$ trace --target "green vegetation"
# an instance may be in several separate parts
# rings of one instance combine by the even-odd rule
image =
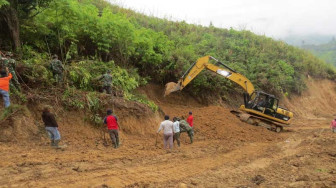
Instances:
[[[330,64],[336,66],[336,41],[334,37],[330,42],[324,44],[316,45],[304,45],[301,47],[310,51],[315,55]]]
[[[248,31],[237,31],[233,29],[222,29],[211,26],[207,27],[188,24],[184,22],[175,22],[142,15],[129,10],[110,5],[102,0],[86,0],[82,1],[70,0],[49,1],[42,7],[36,7],[36,16],[20,20],[20,34],[21,40],[24,45],[20,48],[26,63],[33,68],[31,73],[25,72],[33,83],[33,78],[40,79],[38,83],[48,85],[51,77],[50,73],[46,71],[47,65],[42,63],[53,53],[57,53],[67,65],[67,78],[71,87],[87,91],[93,91],[97,89],[96,78],[107,69],[112,69],[114,78],[113,83],[114,88],[123,92],[123,96],[127,99],[140,101],[156,109],[152,103],[133,93],[134,88],[149,81],[163,84],[170,81],[176,81],[191,64],[204,55],[210,55],[217,58],[250,79],[257,88],[279,95],[287,95],[293,93],[301,93],[305,88],[304,78],[309,75],[318,78],[336,79],[336,73],[333,67],[329,66],[309,53],[280,41],[276,41],[270,38],[256,35]],[[203,72],[185,89],[197,96],[206,96],[210,93],[215,93],[226,98],[227,93],[236,90],[236,86],[224,79],[209,72]],[[40,54],[33,57],[30,54]],[[9,5],[3,5],[1,9]]]

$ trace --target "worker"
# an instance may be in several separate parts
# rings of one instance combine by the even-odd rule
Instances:
[[[333,120],[332,121],[330,125],[331,129],[333,133],[336,133],[336,118]]]
[[[190,110],[189,115],[187,119],[188,124],[189,124],[192,129],[192,133],[194,134],[193,121],[193,116],[191,111]]]
[[[19,81],[18,83],[18,78],[15,71],[16,65],[16,63],[14,59],[12,59],[13,54],[11,52],[7,52],[6,55],[6,60],[4,62],[4,66],[8,67],[9,71],[12,75],[12,78],[10,82],[10,87],[14,89],[16,89],[20,91],[21,90],[20,85]]]
[[[167,149],[167,146],[169,146],[169,149],[173,149],[173,131],[174,133],[173,126],[173,122],[169,120],[169,116],[167,115],[165,115],[164,119],[166,120],[162,121],[157,132],[157,134],[163,129],[164,136],[163,137],[164,145],[164,149]]]
[[[4,68],[7,70],[1,70],[0,73],[0,94],[2,95],[4,103],[5,108],[8,108],[10,105],[9,87],[9,83],[12,78],[11,72],[10,74],[7,66],[6,68]]]
[[[43,110],[42,115],[42,119],[45,125],[45,128],[48,134],[51,141],[51,146],[56,148],[60,148],[59,144],[61,137],[61,136],[58,129],[58,125],[55,118],[54,114],[51,113],[50,110],[51,107],[47,105],[46,105]]]
[[[64,66],[63,66],[61,61],[57,59],[59,58],[58,57],[56,54],[52,56],[53,59],[50,64],[50,68],[53,74],[54,80],[55,78],[56,83],[62,83],[63,81],[63,76]]]
[[[107,111],[107,115],[104,119],[104,124],[107,125],[107,128],[113,145],[115,149],[119,147],[119,129],[118,120],[116,116],[114,115],[111,109],[108,109]]]
[[[174,143],[176,139],[177,143],[178,147],[180,147],[180,129],[179,122],[176,116],[175,118],[174,116],[173,120],[174,124],[173,122],[174,133],[173,137],[173,141]]]
[[[102,76],[98,79],[103,81],[102,90],[103,94],[105,91],[107,94],[111,94],[112,93],[111,88],[112,81],[111,70],[107,70],[105,74],[101,75]]]
[[[185,121],[183,115],[181,119],[178,118],[180,129],[180,133],[185,132],[187,132],[190,139],[190,143],[192,144],[193,142],[193,138],[194,134],[192,129],[190,125],[189,125],[187,121]]]

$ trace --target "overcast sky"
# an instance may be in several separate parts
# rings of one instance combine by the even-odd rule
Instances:
[[[303,35],[310,34],[336,35],[336,0],[201,0],[113,0],[109,0],[112,4],[117,4],[123,7],[132,9],[138,12],[157,17],[166,18],[173,20],[184,20],[189,23],[198,24],[207,26],[212,22],[214,26],[226,28],[245,29],[250,30],[257,34],[265,35],[277,38],[295,34]]]

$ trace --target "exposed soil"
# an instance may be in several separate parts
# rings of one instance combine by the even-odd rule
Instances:
[[[285,128],[284,132],[278,134],[267,130],[261,127],[256,127],[243,123],[230,113],[230,108],[219,106],[203,106],[193,99],[188,97],[185,93],[173,93],[165,98],[162,97],[163,87],[150,85],[141,90],[159,105],[163,112],[172,116],[186,116],[189,111],[193,112],[195,119],[195,142],[191,145],[186,134],[182,134],[182,144],[180,148],[175,147],[172,152],[167,152],[162,149],[162,141],[161,134],[158,140],[159,145],[155,146],[156,138],[155,132],[161,119],[161,114],[157,113],[150,117],[146,116],[142,117],[128,115],[120,106],[121,114],[121,138],[122,146],[118,149],[113,149],[111,144],[107,147],[103,145],[103,133],[84,122],[81,114],[73,112],[62,115],[59,120],[62,143],[68,146],[63,149],[50,149],[47,138],[42,134],[35,135],[33,139],[20,139],[9,142],[0,142],[0,187],[7,187],[242,187],[336,187],[336,135],[330,131],[329,124],[333,114],[333,107],[336,99],[335,84],[329,81],[309,81],[309,90],[300,97],[285,101],[285,105],[295,112],[296,117],[291,127]],[[118,107],[114,110],[118,116]]]

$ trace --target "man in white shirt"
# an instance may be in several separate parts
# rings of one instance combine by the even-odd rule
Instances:
[[[177,144],[180,148],[180,129],[179,122],[176,116],[175,118],[174,116],[173,121],[174,121],[173,126],[174,134],[173,138],[173,142],[175,142],[176,139],[177,143]]]
[[[169,120],[169,116],[167,115],[165,115],[165,120],[161,122],[160,126],[157,132],[158,134],[163,128],[164,138],[163,136],[164,144],[164,149],[167,149],[167,145],[169,144],[169,149],[172,149],[173,147],[173,131],[174,133],[173,126],[173,122]]]

